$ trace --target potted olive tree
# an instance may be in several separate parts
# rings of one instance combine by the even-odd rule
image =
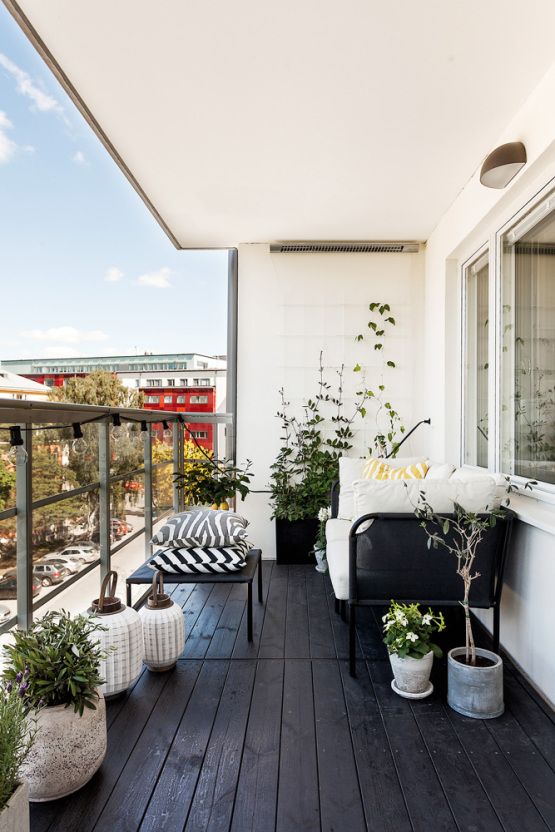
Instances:
[[[5,682],[0,689],[0,832],[28,832],[30,827],[29,818],[29,792],[27,783],[22,777],[22,768],[32,748],[35,732],[33,725],[29,723],[27,709],[24,703],[25,681],[29,676],[24,674],[20,683]],[[21,691],[23,686],[23,696]]]
[[[446,517],[435,513],[422,491],[415,512],[428,536],[428,547],[441,547],[454,556],[457,575],[462,579],[462,595],[461,604],[464,610],[465,632],[465,645],[451,649],[448,655],[448,704],[456,711],[466,716],[483,719],[497,717],[504,712],[503,685],[503,661],[495,652],[475,646],[470,609],[470,597],[472,584],[482,576],[476,568],[476,559],[480,545],[489,530],[494,528],[499,519],[504,518],[509,504],[509,495],[516,487],[507,480],[506,497],[501,508],[493,508],[480,513],[471,512],[455,502],[453,516]],[[534,483],[529,481],[524,488],[530,488]]]
[[[392,601],[388,611],[383,617],[384,641],[387,647],[394,676],[392,687],[394,691],[405,698],[419,699],[427,696],[434,690],[430,678],[434,655],[439,658],[443,655],[440,647],[431,640],[434,633],[446,629],[442,613],[434,614],[431,609],[423,613],[417,604],[404,604]]]
[[[99,687],[103,682],[99,672],[99,662],[105,656],[94,636],[101,626],[98,620],[84,615],[73,616],[63,611],[48,613],[27,631],[14,630],[12,643],[4,647],[6,666],[4,680],[6,684],[18,687],[18,693],[31,721],[36,725],[33,754],[27,756],[21,767],[21,775],[28,783],[31,803],[53,800],[74,792],[85,784],[100,767],[106,752],[107,737],[105,703]]]

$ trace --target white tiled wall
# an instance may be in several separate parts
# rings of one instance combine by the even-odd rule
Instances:
[[[393,405],[403,414],[407,426],[428,415],[421,400],[422,364],[423,254],[411,255],[294,255],[270,254],[267,245],[244,245],[239,250],[238,426],[238,459],[253,459],[255,475],[254,489],[262,490],[267,486],[270,468],[279,447],[279,421],[274,417],[279,404],[278,390],[282,385],[293,408],[300,408],[305,399],[316,392],[320,351],[323,350],[328,379],[332,381],[338,368],[344,363],[345,413],[352,406],[359,379],[351,370],[357,362],[369,365],[369,386],[380,384],[376,370],[382,366],[379,353],[354,341],[358,332],[366,332],[371,315],[367,305],[374,300],[389,303],[397,324],[386,342],[389,357],[397,363],[397,369],[388,371],[385,379]],[[250,495],[241,509],[251,521],[251,536],[262,546],[265,556],[274,556],[274,535],[267,495]],[[375,432],[374,422],[369,416],[365,421],[357,420],[356,452],[364,453]],[[411,441],[408,451],[417,454],[419,438]]]

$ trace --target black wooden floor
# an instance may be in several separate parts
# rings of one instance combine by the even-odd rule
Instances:
[[[359,616],[359,678],[350,679],[346,663],[347,627],[335,614],[329,581],[310,567],[279,567],[264,563],[265,607],[255,603],[255,642],[250,646],[246,640],[245,587],[201,585],[176,589],[173,596],[184,608],[188,636],[185,652],[175,671],[163,675],[144,672],[131,692],[108,705],[109,751],[101,770],[83,790],[64,801],[32,807],[32,832],[97,832],[181,830],[287,831],[316,830],[391,832],[454,830],[473,832],[543,832],[555,829],[555,734],[553,714],[510,667],[506,668],[506,714],[495,720],[484,722],[458,716],[445,705],[445,667],[438,662],[434,671],[435,693],[427,700],[412,703],[395,695],[390,688],[391,673],[375,616],[369,609]],[[458,624],[453,616],[444,647],[460,643]]]

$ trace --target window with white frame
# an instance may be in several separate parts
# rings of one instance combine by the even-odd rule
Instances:
[[[464,268],[464,307],[465,311],[464,332],[465,355],[464,380],[464,463],[488,468],[488,442],[489,434],[488,411],[489,369],[488,349],[489,337],[489,260],[487,251],[482,253]]]
[[[145,398],[145,403],[154,404],[158,404],[159,402],[159,398],[161,397],[157,396],[147,395]]]
[[[555,485],[555,198],[551,197],[501,237],[501,303],[500,342],[501,370],[500,457],[502,470],[508,473]]]
[[[204,404],[208,403],[208,397],[204,395],[193,395],[190,400],[191,404]]]

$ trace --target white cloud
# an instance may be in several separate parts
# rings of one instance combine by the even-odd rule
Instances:
[[[34,108],[42,112],[52,112],[63,113],[63,108],[58,101],[35,84],[27,72],[23,70],[9,59],[6,55],[0,52],[0,64],[16,81],[16,87],[18,92],[22,95],[27,97],[33,102]]]
[[[39,352],[40,353],[39,357],[50,358],[72,358],[81,357],[82,353],[71,347],[66,344],[64,345],[52,346],[42,348]]]
[[[71,157],[73,162],[78,165],[87,165],[88,161],[85,155],[82,151],[79,150],[74,153],[72,157]]]
[[[123,278],[124,274],[118,267],[114,266],[110,266],[106,271],[104,277],[105,281],[110,282],[119,282]]]
[[[6,163],[10,161],[17,149],[16,143],[12,141],[5,132],[13,127],[11,122],[3,111],[0,111],[0,163]]]
[[[170,288],[172,285],[169,279],[171,272],[170,268],[164,267],[157,271],[144,274],[138,277],[137,280],[138,284],[161,289]]]
[[[21,336],[27,338],[40,341],[53,341],[66,344],[86,342],[93,342],[106,340],[108,336],[101,330],[89,330],[91,331],[79,330],[70,326],[62,326],[42,330],[36,329],[22,332]]]

